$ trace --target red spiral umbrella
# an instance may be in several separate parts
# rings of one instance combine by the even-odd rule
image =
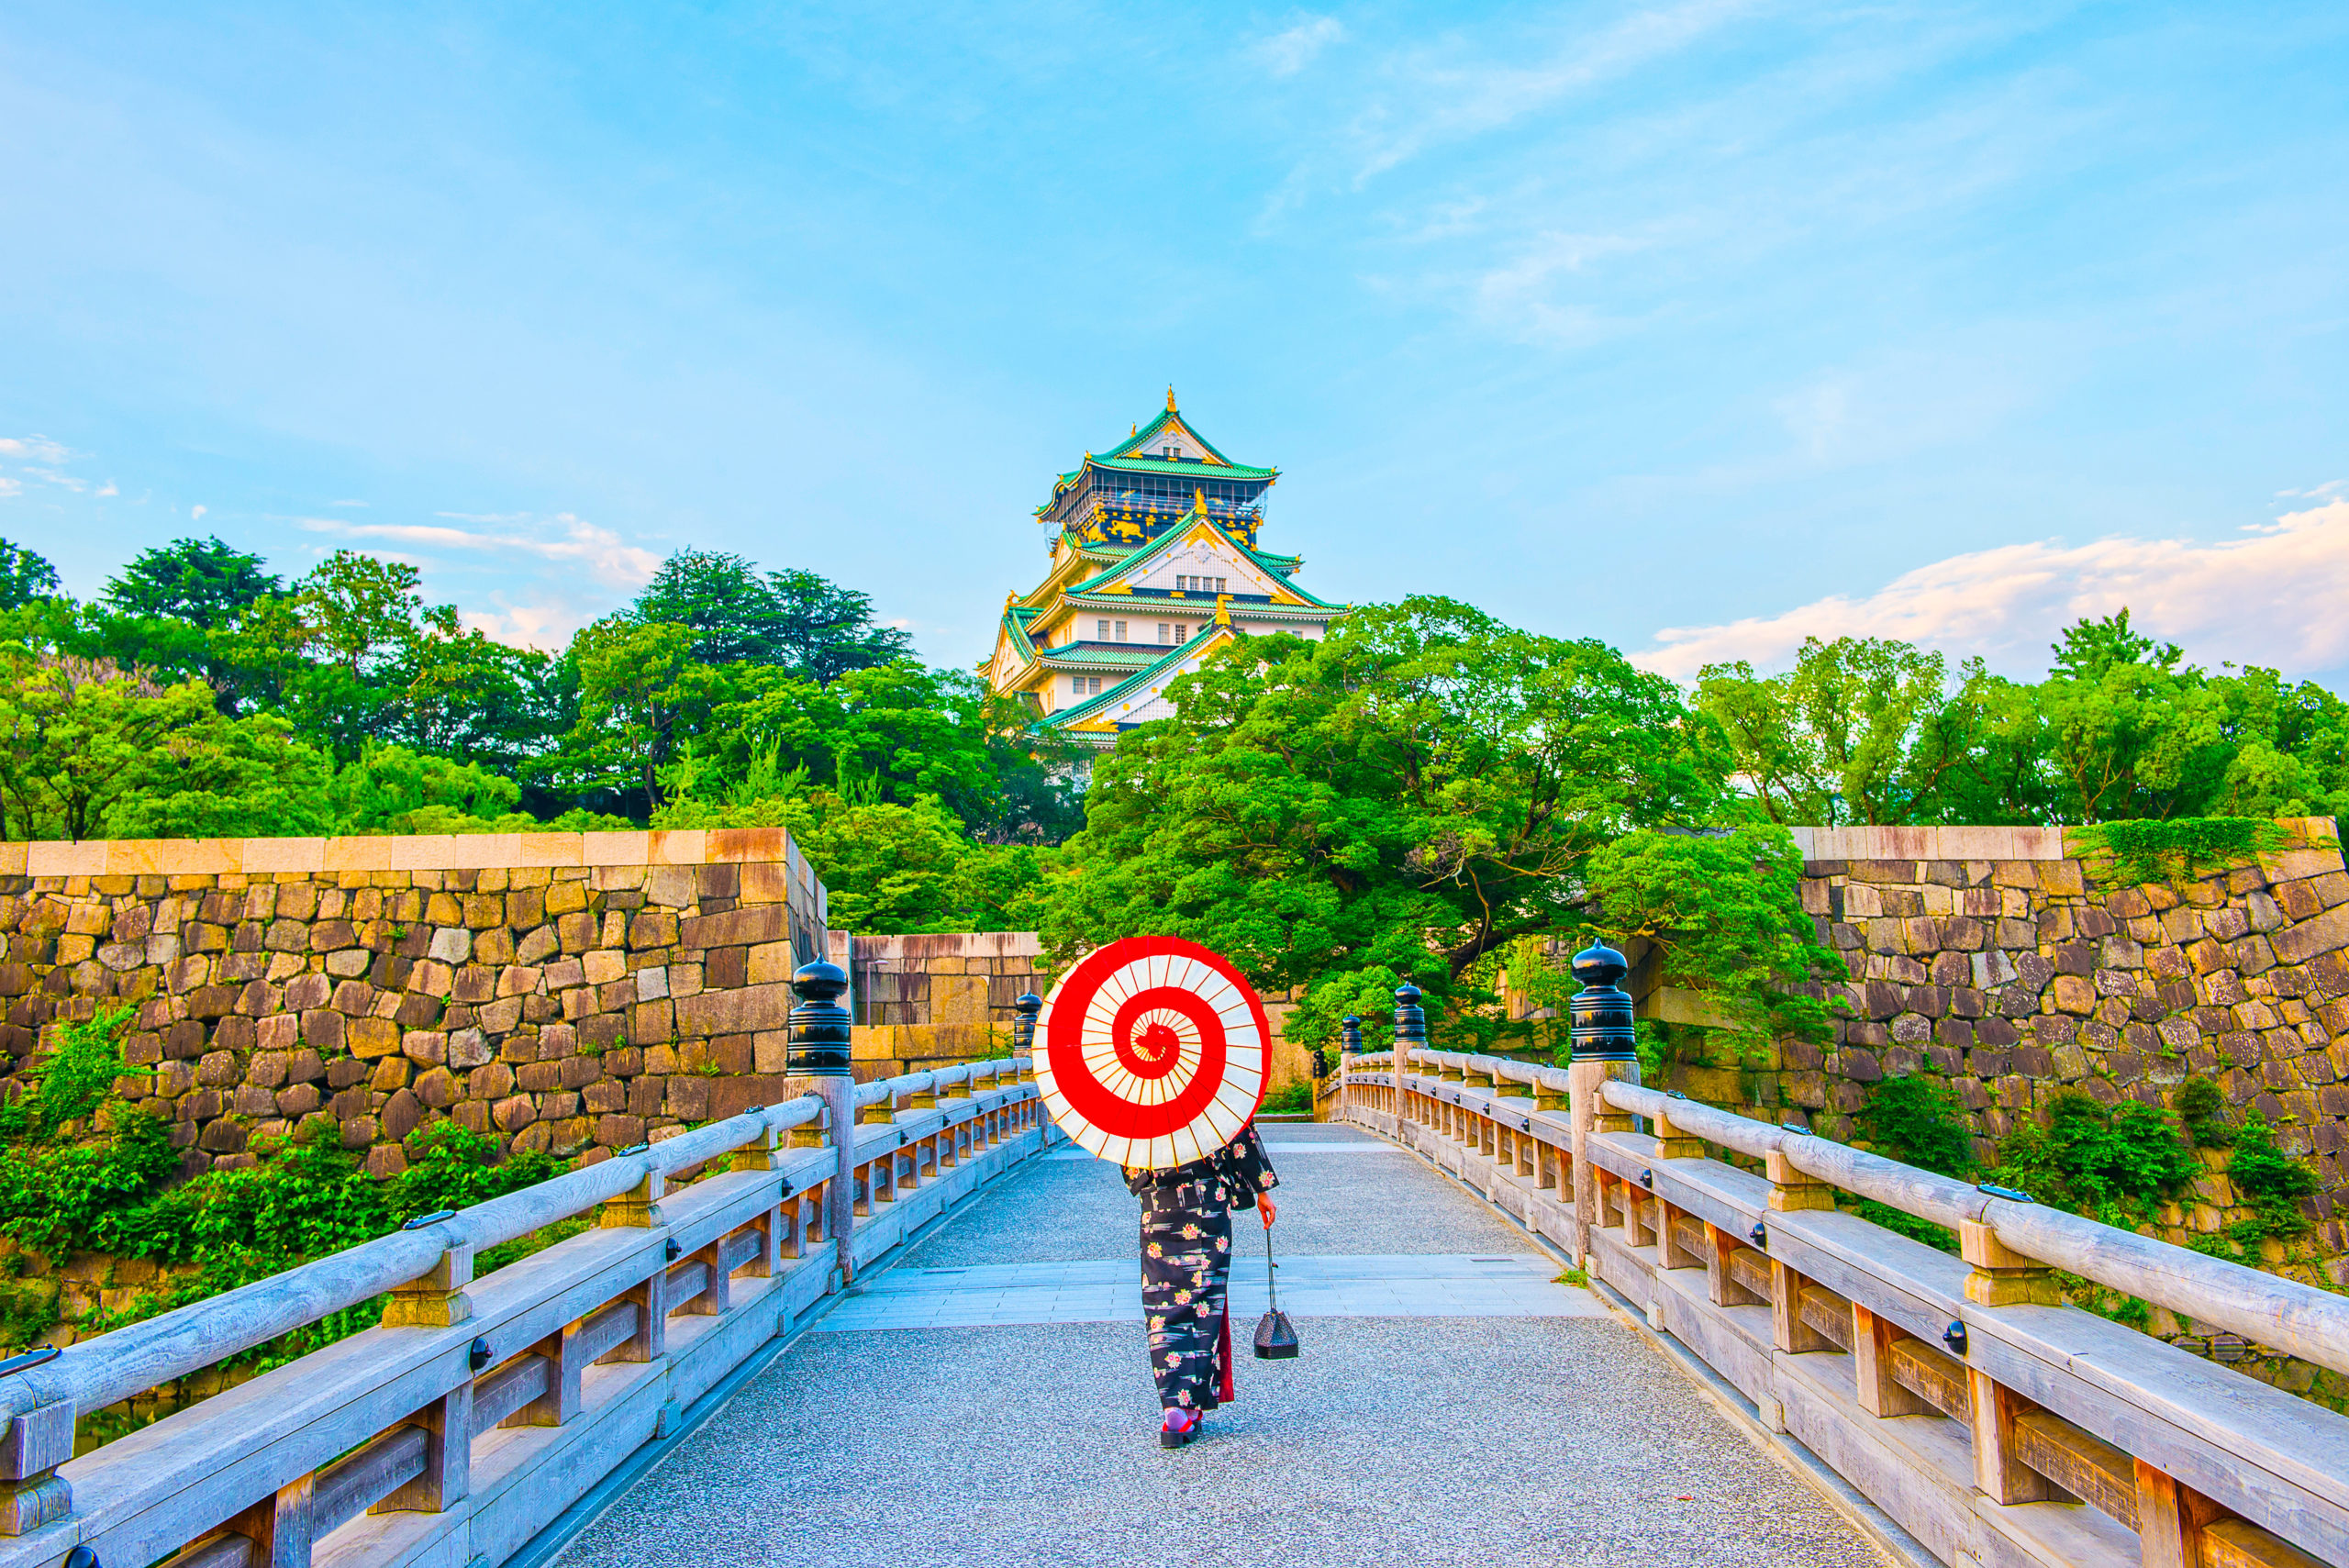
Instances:
[[[1039,1018],[1033,1058],[1040,1090],[1053,1121],[1075,1142],[1098,1157],[1130,1167],[1162,1169],[1190,1162],[1236,1138],[1262,1100],[1268,1064],[1270,1028],[1260,999],[1230,962],[1197,944],[1171,937],[1140,937],[1116,941],[1085,956],[1056,982]]]

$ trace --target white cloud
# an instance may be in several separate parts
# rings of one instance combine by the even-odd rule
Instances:
[[[1983,654],[1994,666],[2017,672],[2044,669],[2047,648],[2065,624],[2129,608],[2134,628],[2180,644],[2199,662],[2266,664],[2298,676],[2349,666],[2349,620],[2339,610],[2349,599],[2349,500],[2335,499],[2221,542],[2112,537],[2076,547],[2048,539],[1961,554],[1913,570],[1864,598],[1834,595],[1778,615],[1657,632],[1655,648],[1632,655],[1635,663],[1686,682],[1705,663],[1744,659],[1763,668],[1785,667],[1806,637],[1863,636],[1909,640],[1960,655]]]
[[[1602,258],[1639,251],[1647,242],[1624,236],[1547,233],[1536,236],[1508,262],[1481,275],[1474,285],[1478,316],[1514,336],[1558,343],[1583,343],[1609,334],[1622,323],[1580,304],[1553,298],[1563,277],[1582,272],[1588,264]]]
[[[43,436],[33,435],[22,438],[0,438],[0,456],[10,456],[44,463],[60,463],[70,460],[74,454],[67,448]]]
[[[95,493],[95,497],[104,498],[118,496],[119,491],[115,480],[108,479]]]
[[[328,506],[337,508],[367,508],[370,504],[364,500],[353,499],[342,499],[329,502]]]
[[[1640,9],[1595,35],[1581,37],[1539,59],[1460,64],[1442,61],[1431,52],[1398,62],[1397,75],[1416,89],[1417,101],[1392,111],[1382,104],[1356,125],[1366,144],[1355,183],[1363,183],[1435,146],[1483,135],[1553,106],[1559,100],[1631,73],[1649,62],[1679,53],[1739,20],[1754,6],[1750,0],[1691,0],[1685,4]]]
[[[200,504],[194,506],[191,509],[191,521],[200,521],[209,509],[205,506]]]
[[[13,497],[21,494],[21,483],[14,479],[0,477],[0,498]]]
[[[1332,16],[1306,16],[1283,31],[1260,39],[1251,46],[1247,53],[1275,77],[1291,76],[1305,69],[1327,46],[1345,39],[1346,28]]]
[[[584,566],[598,582],[618,588],[636,588],[650,579],[662,562],[658,555],[623,541],[618,534],[565,513],[540,520],[529,514],[482,516],[443,513],[437,515],[461,521],[558,529],[558,533],[514,531],[490,532],[435,525],[361,524],[325,518],[300,518],[304,528],[358,539],[377,539],[453,550],[513,552],[550,562]]]
[[[462,623],[470,629],[477,629],[495,640],[511,645],[533,647],[550,652],[561,651],[577,630],[597,617],[575,601],[540,601],[525,605],[510,605],[493,610],[462,610]]]

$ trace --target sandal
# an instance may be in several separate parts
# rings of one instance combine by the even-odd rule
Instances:
[[[1193,1440],[1199,1433],[1202,1422],[1198,1412],[1170,1407],[1164,1413],[1160,1436],[1161,1447],[1170,1449],[1182,1447]]]

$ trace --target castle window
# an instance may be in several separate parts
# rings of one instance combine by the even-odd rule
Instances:
[[[1097,621],[1097,632],[1096,640],[1101,640],[1106,641],[1109,639],[1109,622],[1106,620]]]
[[[1178,645],[1188,641],[1188,629],[1186,625],[1178,622],[1174,628],[1174,639]]]
[[[1158,641],[1162,644],[1166,644],[1170,641],[1171,627],[1168,623],[1158,623],[1157,628]]]
[[[1119,642],[1124,642],[1128,640],[1128,623],[1124,621],[1117,621],[1115,625],[1115,640]]]

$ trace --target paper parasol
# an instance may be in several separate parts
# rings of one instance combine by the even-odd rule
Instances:
[[[1262,1102],[1268,1062],[1270,1028],[1261,1002],[1241,975],[1224,959],[1195,943],[1171,937],[1139,937],[1113,942],[1085,956],[1056,982],[1039,1018],[1032,1055],[1040,1092],[1056,1125],[1087,1151],[1128,1167],[1164,1169],[1195,1161],[1236,1138]]]

